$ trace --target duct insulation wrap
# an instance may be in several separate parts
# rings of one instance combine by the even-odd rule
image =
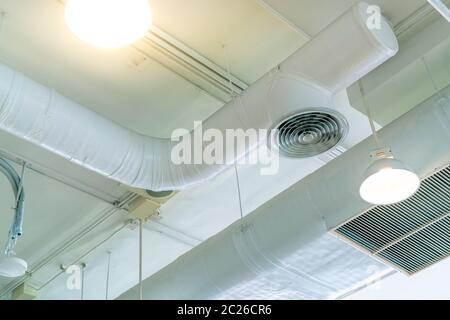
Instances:
[[[305,78],[334,93],[346,88],[396,54],[399,49],[397,39],[387,20],[381,15],[376,7],[360,2],[353,7],[325,29],[318,34],[314,39],[306,44],[283,63],[282,68]]]
[[[393,270],[347,244],[328,232],[358,214],[370,208],[358,195],[358,189],[365,170],[370,163],[369,154],[376,146],[370,136],[354,147],[295,184],[226,229],[196,247],[144,281],[144,299],[329,299],[338,297],[387,275]],[[450,91],[449,87],[379,131],[381,140],[388,142],[397,158],[408,164],[422,177],[450,163]],[[138,286],[121,295],[120,299],[137,299]]]
[[[233,149],[225,143],[223,161],[211,163],[190,161],[176,165],[172,158],[173,147],[179,143],[170,139],[153,138],[136,133],[106,119],[50,89],[5,66],[0,66],[0,128],[15,135],[40,146],[84,167],[129,186],[157,191],[182,189],[212,178],[249,151],[265,141],[264,137],[250,145],[244,139],[235,142]],[[396,38],[388,24],[383,22],[380,30],[369,30],[365,22],[367,18],[366,4],[358,4],[323,31],[318,36],[280,65],[277,72],[270,72],[251,86],[238,98],[227,104],[203,123],[203,129],[214,128],[225,134],[225,129],[267,129],[284,115],[306,108],[332,108],[331,97],[334,92],[344,88],[395,54]],[[195,141],[199,130],[184,134],[183,139]],[[201,141],[200,150],[204,150],[206,143]]]

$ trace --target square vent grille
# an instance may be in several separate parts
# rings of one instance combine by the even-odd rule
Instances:
[[[365,250],[403,272],[412,275],[436,263],[450,255],[450,166],[435,173],[422,181],[421,186],[415,195],[400,203],[383,206],[376,206],[347,222],[334,230],[338,235],[354,245]]]

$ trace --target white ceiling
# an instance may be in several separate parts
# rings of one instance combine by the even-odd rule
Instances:
[[[268,4],[284,17],[312,36],[316,35],[326,25],[332,22],[335,18],[343,13],[347,10],[359,0],[259,0]],[[365,2],[375,5],[379,5],[383,13],[394,26],[401,22],[422,6],[427,4],[427,0],[372,0]]]
[[[64,21],[62,0],[2,0],[0,8],[5,14],[0,32],[0,61],[18,69],[36,80],[57,90],[72,99],[117,122],[137,131],[154,136],[169,136],[173,129],[181,127],[192,128],[194,120],[204,119],[219,108],[222,102],[204,92],[191,83],[150,58],[130,47],[114,50],[98,50],[83,43],[68,30]],[[155,25],[211,61],[225,69],[228,61],[232,73],[247,83],[253,82],[309,40],[283,21],[272,11],[261,5],[262,0],[151,0]],[[269,4],[307,33],[314,35],[353,4],[357,0],[309,0],[297,1],[281,0],[277,1],[269,0]],[[412,0],[378,1],[396,24],[426,2],[425,0]]]
[[[0,33],[0,60],[44,84],[55,88],[63,94],[105,116],[132,129],[154,136],[169,136],[173,129],[182,127],[191,128],[194,120],[202,120],[221,107],[222,103],[155,61],[143,56],[131,47],[114,50],[98,50],[81,42],[66,27],[63,14],[64,6],[58,0],[1,0],[0,9],[6,13]],[[236,75],[246,81],[253,82],[300,46],[305,40],[252,1],[209,1],[151,0],[156,25],[222,67],[225,63],[223,44],[227,46],[230,67]]]
[[[420,272],[412,277],[399,273],[377,282],[346,297],[347,300],[442,300],[448,300],[450,296],[450,278],[447,276],[450,269],[450,258],[446,260],[430,267]]]
[[[136,131],[155,136],[169,136],[172,130],[179,127],[191,128],[194,120],[202,120],[221,107],[223,103],[156,61],[142,56],[130,47],[118,50],[96,50],[82,43],[69,32],[64,23],[62,2],[57,0],[0,0],[0,11],[6,12],[0,31],[0,61],[51,87],[108,118]],[[273,11],[262,5],[260,0],[150,0],[154,13],[155,25],[224,69],[227,54],[232,73],[240,79],[250,84],[306,42],[308,38],[295,28],[300,28],[311,35],[315,34],[356,1],[352,0],[275,0],[266,1],[291,21],[287,24]],[[111,203],[125,194],[126,188],[0,131],[0,150],[9,156],[32,160],[33,170],[26,170],[25,187],[27,194],[25,220],[25,233],[18,243],[17,253],[28,261],[32,267],[111,208]],[[208,185],[181,193],[165,207],[162,220],[146,226],[145,241],[151,244],[145,256],[146,266],[145,275],[149,276],[172,261],[198,243],[220,231],[239,217],[234,177],[230,172]],[[113,263],[111,278],[116,280],[110,296],[116,296],[136,284],[136,231],[126,228],[85,258],[91,270],[88,274],[88,297],[102,298],[106,263],[106,251],[113,250]],[[241,168],[245,212],[250,211],[300,179],[302,175],[297,162],[285,160],[281,174],[276,180],[262,179],[255,188],[254,172],[258,169]],[[54,260],[45,268],[30,279],[38,287],[59,272],[59,265],[68,263],[101,241],[128,219],[125,212],[117,212],[105,223],[91,232],[85,239]],[[0,247],[4,244],[11,217],[12,194],[6,180],[0,179]],[[399,22],[422,5],[426,0],[380,0],[388,16]],[[40,298],[78,298],[79,292],[63,292],[65,277],[61,276],[42,290]],[[0,279],[0,291],[9,282],[5,279]],[[42,171],[54,178],[49,178],[35,171]]]
[[[258,1],[250,0],[193,0],[189,1],[171,0],[150,0],[155,13],[155,24],[159,27],[217,64],[225,67],[227,59],[228,60],[233,73],[248,83],[252,83],[292,53],[308,40],[303,37],[258,4]],[[222,49],[225,44],[226,50]]]
[[[18,242],[15,248],[16,255],[25,258],[31,267],[36,264],[57,246],[65,241],[70,235],[75,234],[82,225],[86,225],[97,215],[110,205],[92,196],[28,169],[26,169],[24,177],[25,205],[24,236]],[[14,196],[9,182],[2,176],[0,180],[0,246],[3,250],[6,243],[9,228],[12,221],[14,202]],[[7,280],[0,277],[0,284],[6,284]],[[16,165],[16,170],[20,173],[21,167]]]

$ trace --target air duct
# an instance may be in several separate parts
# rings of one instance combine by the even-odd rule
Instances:
[[[334,298],[372,281],[392,270],[379,262],[335,237],[335,230],[350,222],[363,213],[373,208],[357,195],[361,179],[369,163],[368,153],[376,147],[373,139],[369,137],[263,205],[247,216],[193,249],[143,282],[145,299],[209,299],[213,298],[246,299],[319,299]],[[439,170],[450,165],[450,86],[379,131],[380,140],[389,142],[393,152],[423,178],[435,174],[441,174]],[[384,235],[396,237],[393,228],[402,228],[421,218],[424,226],[431,221],[423,218],[433,216],[438,224],[434,224],[427,234],[415,244],[417,251],[402,251],[404,265],[409,265],[423,258],[424,247],[448,251],[448,230],[443,223],[448,223],[449,187],[439,183],[425,183],[429,191],[423,199],[426,203],[420,215],[410,216],[417,211],[417,203],[398,205],[395,210],[388,209],[391,222]],[[371,216],[361,216],[365,224],[357,229],[370,239],[380,234],[380,224]],[[119,299],[136,299],[136,289],[132,289],[122,295]],[[429,200],[429,196],[435,199],[435,206]],[[433,229],[441,232],[433,234]],[[442,259],[444,252],[439,252]]]
[[[182,189],[211,178],[227,168],[227,164],[174,164],[171,160],[171,149],[177,142],[166,139],[149,137],[128,130],[100,116],[86,108],[31,80],[23,75],[4,66],[0,66],[0,128],[8,132],[40,146],[82,166],[129,186],[156,191]],[[325,143],[321,137],[322,131],[308,131],[298,128],[298,136],[308,148],[318,150],[311,155],[321,152],[327,152],[341,142],[345,132],[345,123],[339,115],[332,120],[328,115],[339,114],[334,108],[331,99],[333,94],[349,85],[394,55],[398,49],[396,38],[386,21],[382,20],[380,28],[369,29],[366,23],[368,19],[367,4],[361,2],[339,18],[311,41],[281,64],[275,73],[271,72],[252,85],[235,101],[227,104],[203,123],[203,129],[214,128],[223,132],[227,129],[268,129],[299,112],[303,113],[306,109],[325,114],[324,122],[335,122],[336,128],[322,134],[331,139]],[[240,151],[233,157],[233,161],[242,156],[252,147],[242,142],[234,148]],[[228,154],[235,151],[226,149],[224,158],[229,159]],[[187,135],[194,140],[195,130]],[[311,153],[300,151],[305,157]]]

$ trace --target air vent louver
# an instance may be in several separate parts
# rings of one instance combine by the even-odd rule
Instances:
[[[308,110],[291,115],[286,119],[282,120],[270,133],[270,140],[271,146],[275,146],[283,156],[293,158],[303,158],[312,157],[321,154],[330,150],[342,141],[346,134],[348,129],[347,121],[339,114],[331,110]]]
[[[408,274],[413,274],[449,256],[450,252],[450,165],[423,180],[421,186],[416,194],[410,198],[400,203],[386,206],[377,206],[337,228],[335,232],[357,246],[366,250],[404,272]]]

